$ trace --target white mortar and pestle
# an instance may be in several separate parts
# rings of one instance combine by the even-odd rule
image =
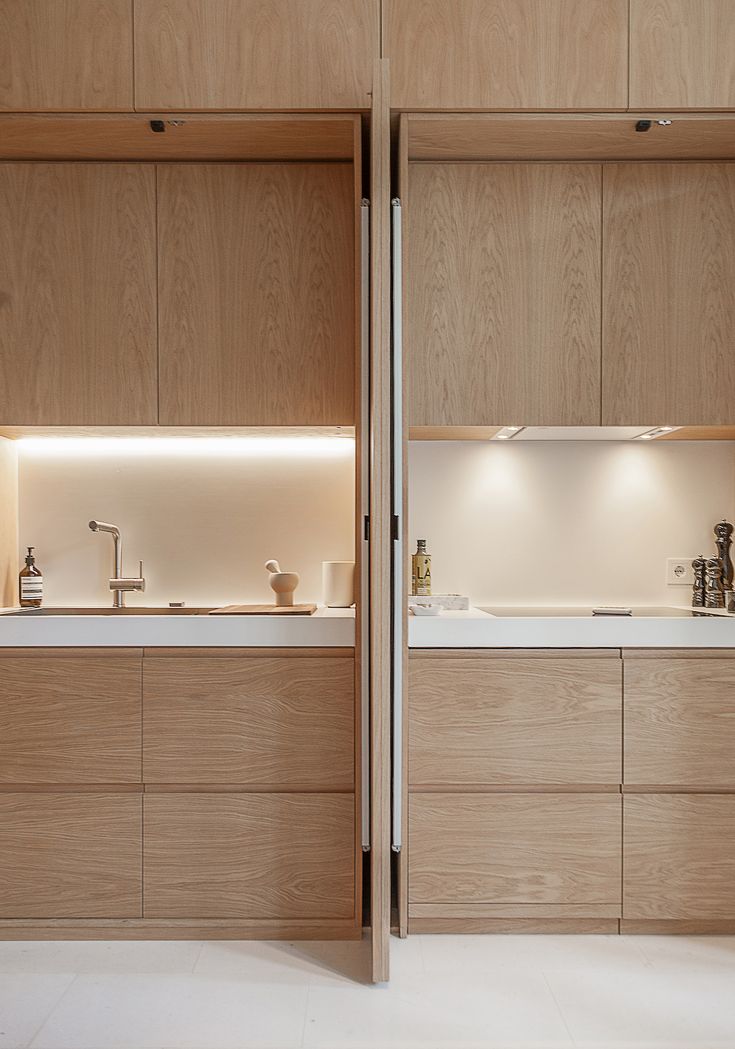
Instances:
[[[294,605],[294,593],[299,583],[299,574],[291,572],[282,572],[278,560],[268,560],[264,565],[269,574],[269,583],[276,596],[275,604],[279,607],[288,607]]]

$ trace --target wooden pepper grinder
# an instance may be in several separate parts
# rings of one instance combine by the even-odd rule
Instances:
[[[733,589],[733,564],[730,553],[732,543],[733,525],[724,519],[714,527],[719,559],[722,570],[722,587],[724,594],[724,607],[730,612],[735,611],[735,593]]]
[[[706,560],[705,565],[705,607],[711,609],[719,609],[725,607],[725,602],[722,584],[722,565],[719,557],[714,557]]]
[[[705,557],[701,554],[692,561],[692,567],[694,578],[692,601],[692,607],[697,608],[705,607]]]

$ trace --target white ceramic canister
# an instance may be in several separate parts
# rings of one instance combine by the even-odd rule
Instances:
[[[324,561],[322,565],[322,583],[324,604],[328,607],[339,608],[347,608],[353,605],[355,600],[354,589],[355,563],[351,561]]]

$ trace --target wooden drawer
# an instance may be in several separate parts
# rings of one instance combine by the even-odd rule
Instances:
[[[647,794],[624,796],[624,891],[623,914],[625,919],[691,920],[710,921],[735,918],[735,795],[707,795]]]
[[[624,780],[629,785],[706,786],[735,787],[735,658],[638,658],[625,656],[624,669],[625,746],[624,757]]]
[[[146,659],[144,667],[144,774],[147,782],[247,786],[260,785],[275,789],[352,791],[354,787],[354,658],[320,657],[222,657],[163,657]]]
[[[166,794],[145,795],[145,859],[144,864],[145,918],[238,918],[263,920],[329,918],[352,918],[355,906],[354,796],[350,794]]]
[[[142,847],[141,826],[141,793],[122,794],[66,793],[0,793],[0,918],[115,918],[142,917],[141,874]]]
[[[38,657],[30,655],[16,658],[0,658],[0,784],[108,784],[141,782],[141,656],[97,656],[90,655]]]
[[[409,800],[409,904],[436,903],[452,906],[461,904],[590,905],[620,904],[621,878],[621,797],[616,795],[552,794],[412,794]]]
[[[621,660],[614,658],[415,658],[409,661],[409,785],[567,785],[616,784],[621,781],[622,681]]]

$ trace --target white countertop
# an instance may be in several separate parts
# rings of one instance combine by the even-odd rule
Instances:
[[[474,607],[466,611],[446,611],[437,616],[409,617],[409,648],[730,648],[735,648],[735,614],[685,618],[608,616],[548,616],[539,608],[539,615],[507,616],[492,616]]]
[[[142,615],[24,616],[0,616],[0,647],[344,647],[353,647],[355,643],[355,609],[330,609],[320,606],[312,616],[274,616]]]

